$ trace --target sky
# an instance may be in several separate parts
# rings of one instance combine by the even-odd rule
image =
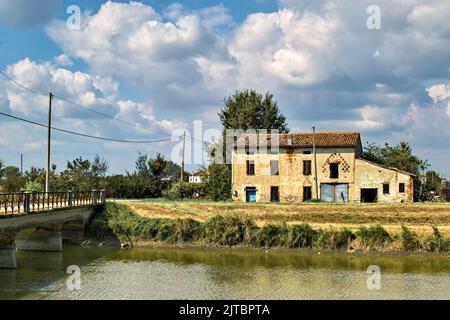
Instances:
[[[159,152],[178,163],[181,146],[179,137],[186,129],[188,133],[186,160],[188,170],[194,170],[208,159],[201,150],[201,140],[208,141],[221,129],[217,114],[225,98],[236,90],[247,89],[273,93],[292,133],[310,131],[313,125],[320,131],[361,131],[362,143],[393,144],[408,140],[417,155],[431,164],[431,168],[450,178],[450,16],[450,2],[445,0],[294,0],[150,1],[0,0],[0,70],[14,80],[35,91],[53,94],[112,117],[108,118],[58,99],[53,100],[53,126],[90,135],[129,140],[155,140],[172,138],[168,141],[139,144],[127,144],[97,140],[55,132],[52,137],[52,161],[62,171],[67,161],[79,156],[91,159],[98,153],[110,163],[110,173],[132,171],[139,151],[153,156]],[[10,165],[19,166],[21,152],[24,157],[24,168],[45,166],[46,129],[0,116],[0,159]],[[40,123],[47,122],[48,97],[24,90],[0,75],[0,111]]]

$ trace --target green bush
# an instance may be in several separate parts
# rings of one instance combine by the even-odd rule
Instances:
[[[183,242],[189,242],[194,240],[199,237],[201,223],[197,221],[190,218],[184,219],[183,219],[177,218],[174,223],[175,233],[175,237],[174,241]]]
[[[354,237],[354,236],[350,229],[346,228],[342,228],[342,229],[338,231],[332,230],[323,230],[321,229],[317,231],[314,243],[314,246],[319,248],[334,249],[340,249],[348,247],[349,243]]]
[[[389,234],[380,224],[368,227],[363,227],[359,228],[356,234],[362,241],[363,246],[371,248],[378,245],[382,247],[388,242],[393,241]]]
[[[416,233],[410,230],[405,226],[402,226],[402,230],[400,232],[400,236],[403,249],[407,251],[413,251],[419,248],[420,248],[420,243],[417,237]]]
[[[204,192],[204,188],[203,184],[193,184],[191,183],[178,181],[172,185],[169,189],[163,192],[163,196],[167,199],[172,200],[176,200],[189,199],[193,198],[194,194],[195,193],[199,195],[203,196]]]
[[[257,245],[266,247],[279,246],[285,245],[288,242],[289,232],[287,225],[283,224],[267,224],[263,226],[263,227],[256,231],[254,241]]]
[[[43,192],[45,188],[43,184],[42,184],[38,181],[32,181],[30,180],[26,182],[25,190],[33,192]]]
[[[450,239],[448,238],[444,238],[440,232],[437,227],[433,226],[433,235],[429,237],[425,240],[425,246],[428,251],[435,252],[442,252],[449,251],[450,249]]]
[[[213,216],[206,221],[202,226],[204,239],[209,242],[221,245],[233,246],[245,242],[251,242],[252,234],[257,227],[253,220],[247,217],[233,216]]]
[[[302,224],[300,225],[295,225],[290,228],[288,242],[289,247],[295,248],[299,248],[312,247],[314,239],[316,232],[312,229],[310,225],[306,224]]]
[[[231,199],[231,171],[230,167],[226,164],[218,164],[212,163],[208,168],[208,175],[205,182],[205,192],[208,197],[209,198],[215,201],[225,201]]]

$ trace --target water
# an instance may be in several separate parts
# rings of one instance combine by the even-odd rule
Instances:
[[[16,270],[0,270],[0,299],[450,299],[450,259],[442,256],[407,256],[351,255],[344,253],[319,253],[314,251],[272,250],[268,252],[261,250],[227,249],[159,248],[122,250],[102,248],[88,248],[67,246],[62,253],[19,252],[17,257],[20,268]],[[71,291],[67,289],[66,282],[69,276],[66,272],[68,265],[78,265],[81,269],[81,290]],[[367,285],[368,275],[366,271],[369,265],[378,265],[381,270],[381,289],[368,290]]]

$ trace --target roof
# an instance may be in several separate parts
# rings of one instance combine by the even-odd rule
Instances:
[[[357,160],[362,161],[363,161],[372,165],[377,166],[384,169],[391,170],[407,175],[409,175],[415,177],[416,175],[412,173],[406,171],[393,167],[385,166],[381,164],[361,158],[357,158]]]
[[[259,139],[259,145],[265,145],[263,141],[267,140],[267,146],[270,146],[272,141],[278,138],[279,147],[313,147],[313,133],[298,133],[262,134],[244,134],[239,137],[236,145],[240,147],[248,146],[252,146],[256,147]],[[315,135],[315,143],[316,147],[355,147],[361,145],[360,137],[360,133],[355,131],[350,132],[317,132]]]
[[[195,172],[191,173],[191,176],[200,176],[207,175],[207,172],[201,171],[197,172]]]

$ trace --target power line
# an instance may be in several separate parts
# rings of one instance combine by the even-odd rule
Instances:
[[[46,96],[48,95],[47,93],[43,93],[29,88],[23,85],[10,77],[2,71],[0,69],[0,73],[11,82],[25,90],[26,90],[35,94]]]
[[[72,131],[55,127],[50,128],[57,131],[88,138],[109,141],[123,143],[134,143],[139,144],[154,143],[168,141],[172,138],[167,138],[156,140],[129,140],[109,138],[97,136],[90,135]],[[48,126],[44,124],[36,122],[15,116],[2,112],[0,112],[0,116],[1,115],[17,120],[21,121],[41,127],[48,128]]]
[[[93,109],[80,104],[59,96],[53,94],[53,97],[72,105],[94,113],[120,122],[137,128],[147,130],[158,134],[165,135],[171,138],[171,134],[154,130],[137,124],[138,123],[131,122],[117,118],[113,116]],[[2,71],[0,69],[0,73],[11,82],[16,85],[23,89],[38,95],[47,96],[47,93],[40,92],[32,89],[22,84],[10,77]],[[205,141],[197,139],[189,135],[186,136],[194,142],[202,143],[206,143]]]

